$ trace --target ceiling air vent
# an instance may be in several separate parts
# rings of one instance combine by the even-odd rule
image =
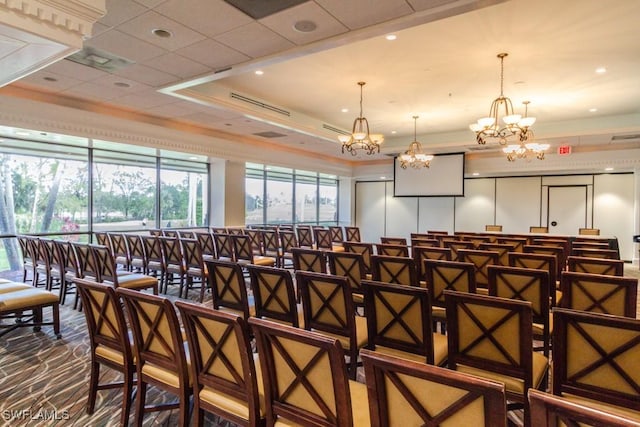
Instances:
[[[265,131],[263,132],[253,133],[253,135],[262,137],[267,138],[278,138],[287,136],[287,135],[272,131]]]
[[[248,97],[231,91],[230,96],[233,99],[243,102],[265,109],[272,111],[285,116],[290,117],[291,113],[288,111],[283,109]]]
[[[640,134],[633,134],[629,135],[616,135],[611,138],[612,143],[613,142],[620,141],[626,141],[640,139]]]
[[[134,62],[107,52],[102,51],[98,49],[90,47],[85,47],[85,48],[65,58],[65,59],[100,70],[108,72],[112,72],[133,64]]]
[[[323,123],[322,128],[339,134],[346,135],[350,135],[350,133],[341,129],[339,129],[330,125],[326,124],[324,124]]]

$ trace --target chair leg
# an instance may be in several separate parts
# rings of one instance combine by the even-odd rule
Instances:
[[[186,387],[180,391],[179,396],[180,402],[179,400],[180,421],[179,425],[182,427],[188,427],[189,425],[191,412],[190,411],[190,396]]]
[[[86,412],[90,415],[94,413],[96,397],[97,395],[98,383],[100,371],[100,363],[92,361],[90,365],[90,373],[89,392]]]
[[[54,303],[52,307],[53,325],[55,334],[57,339],[61,338],[60,328],[59,315],[59,303]]]
[[[131,410],[133,395],[133,380],[134,372],[133,371],[129,372],[125,372],[124,376],[123,393],[123,403],[121,413],[121,426],[126,426],[130,423],[128,423]]]
[[[138,375],[138,386],[137,390],[136,403],[135,418],[134,425],[138,427],[142,427],[144,415],[145,404],[146,398],[147,384],[140,380],[142,379]]]

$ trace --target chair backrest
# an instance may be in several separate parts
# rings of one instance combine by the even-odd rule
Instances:
[[[165,237],[174,238],[178,238],[178,232],[177,230],[167,229],[163,229],[162,231],[162,235]]]
[[[293,257],[293,262],[294,270],[299,271],[309,271],[321,273],[327,273],[327,263],[325,254],[323,251],[305,248],[292,248],[291,250]]]
[[[476,293],[475,274],[475,268],[473,264],[454,261],[432,260],[425,260],[424,265],[426,281],[431,300],[431,305],[439,307],[445,307],[444,294],[444,290],[451,290],[472,293]]]
[[[544,226],[530,226],[529,228],[529,232],[532,233],[548,233],[548,227]]]
[[[204,257],[209,257],[209,259],[216,258],[215,245],[212,234],[208,232],[195,232],[195,238],[199,241],[201,249]]]
[[[369,243],[365,243],[357,241],[344,241],[345,252],[352,252],[361,254],[363,258],[366,273],[370,273],[371,269],[371,257],[373,254],[373,244]]]
[[[570,256],[567,259],[568,271],[583,273],[597,274],[619,276],[624,276],[624,261],[600,258],[593,258]]]
[[[405,238],[395,237],[381,236],[380,238],[380,242],[384,244],[402,245],[407,246],[407,239]]]
[[[163,377],[170,377],[169,383],[176,382],[178,387],[171,386],[175,389],[190,390],[187,362],[180,324],[173,304],[166,298],[120,287],[115,291],[125,303],[134,341],[134,353],[139,381],[140,376],[151,370],[156,371],[161,370]]]
[[[299,321],[296,303],[295,289],[291,275],[289,271],[283,268],[278,268],[252,265],[248,265],[247,268],[250,278],[250,284],[253,294],[256,317],[273,319],[299,327]]]
[[[451,250],[448,248],[437,247],[413,246],[412,249],[412,255],[414,259],[416,266],[418,277],[421,281],[425,278],[424,261],[428,259],[444,260],[451,261]]]
[[[235,226],[231,227],[227,227],[227,233],[230,235],[240,235],[244,234],[244,228]]]
[[[216,258],[221,259],[230,260],[234,260],[233,241],[232,243],[231,234],[221,233],[212,233],[216,251]]]
[[[546,357],[549,355],[550,336],[550,326],[549,322],[550,314],[550,285],[548,272],[544,270],[531,269],[515,267],[499,266],[489,266],[488,270],[489,288],[489,295],[499,297],[527,301],[531,302],[532,316],[533,323],[542,325],[542,330],[543,351]]]
[[[88,245],[94,259],[98,268],[96,279],[97,282],[107,282],[117,287],[118,283],[117,265],[116,264],[115,259],[108,247],[100,245]]]
[[[509,255],[509,265],[515,267],[539,269],[548,271],[551,289],[555,290],[556,283],[558,279],[557,274],[557,265],[556,267],[557,260],[555,256],[547,254],[510,252]],[[554,306],[555,304],[555,298],[553,298]]]
[[[280,250],[280,244],[278,234],[275,230],[259,230],[262,234],[262,239],[264,251],[266,255],[278,254]]]
[[[490,243],[484,242],[486,243],[481,243],[478,247],[479,250],[484,250],[498,252],[499,256],[498,257],[498,263],[501,265],[508,266],[509,264],[508,257],[508,253],[513,250],[513,245],[509,244],[494,243]]]
[[[299,246],[302,247],[313,247],[313,236],[312,229],[307,226],[300,226],[300,225],[296,227],[296,234]]]
[[[586,257],[595,258],[616,259],[620,259],[619,251],[612,249],[592,249],[581,247],[573,247],[571,254],[574,256]]]
[[[123,233],[109,233],[109,239],[111,243],[110,249],[112,250],[116,263],[121,265],[128,269],[130,265],[131,261],[130,250],[127,244],[127,241]]]
[[[408,426],[415,425],[462,425],[492,427],[507,427],[505,385],[447,369],[407,360],[364,349],[361,352],[369,396],[371,427],[389,427],[401,423]]]
[[[194,239],[195,237],[194,231],[190,230],[178,230],[177,232],[177,236],[182,239]]]
[[[95,258],[93,253],[89,244],[74,242],[69,243],[73,248],[75,254],[78,267],[79,278],[86,278],[91,280],[100,281],[100,268],[98,264],[98,260]]]
[[[576,396],[601,404],[612,405],[636,412],[640,411],[640,371],[637,367],[638,354],[640,354],[640,321],[636,319],[557,308],[553,311],[554,336],[553,345],[553,393],[560,396],[569,395]]]
[[[361,281],[366,277],[366,273],[362,255],[357,253],[347,252],[327,252],[329,270],[331,274],[346,277],[351,287],[351,291],[355,293],[362,294]]]
[[[537,427],[576,426],[583,426],[630,427],[638,427],[640,423],[636,420],[579,403],[573,400],[554,395],[534,389],[530,389],[528,394],[532,424]]]
[[[600,235],[600,229],[594,228],[579,228],[578,233],[580,235],[592,235],[596,236]]]
[[[502,232],[503,226],[501,225],[485,225],[485,231],[492,232]]]
[[[74,246],[68,241],[60,240],[54,240],[54,244],[58,247],[63,262],[63,266],[64,272],[77,278],[81,278],[81,274],[78,263],[76,255]]]
[[[246,235],[230,235],[233,247],[233,260],[237,262],[238,261],[253,262],[254,253],[250,237]]]
[[[488,267],[492,265],[499,265],[499,253],[492,251],[469,249],[459,249],[457,260],[460,262],[466,262],[474,264],[476,287],[488,287],[489,280],[488,275]]]
[[[208,281],[212,294],[212,303],[214,309],[231,309],[237,314],[241,315],[244,319],[248,319],[249,315],[249,304],[246,286],[242,267],[237,263],[229,261],[217,260],[205,261],[208,268]]]
[[[111,245],[109,234],[106,232],[94,232],[94,235],[96,239],[96,244],[97,244],[110,247]]]
[[[638,279],[630,277],[608,276],[595,274],[568,272],[563,272],[561,279],[562,298],[559,303],[561,307],[577,310],[636,318],[636,310]]]
[[[528,239],[519,237],[503,237],[501,236],[497,238],[497,242],[501,244],[507,244],[512,245],[511,252],[523,252],[524,245],[528,244]]]
[[[165,265],[184,269],[185,264],[184,263],[183,249],[180,240],[176,237],[158,237],[158,240],[160,240],[164,257]]]
[[[315,247],[320,250],[329,250],[329,251],[333,249],[333,243],[331,239],[331,235],[329,229],[321,228],[313,228],[313,234],[315,243]]]
[[[419,286],[419,282],[415,262],[412,258],[396,256],[375,255],[371,257],[371,272],[373,280],[388,283],[398,284],[410,286]]]
[[[449,234],[448,231],[440,230],[427,230],[427,234],[436,235],[445,235],[445,236]]]
[[[425,363],[434,364],[434,343],[432,325],[431,306],[428,291],[423,288],[404,286],[366,280],[362,282],[365,295],[365,310],[367,316],[368,343],[367,348],[375,350],[380,347],[398,350],[422,356]]]
[[[258,426],[262,424],[257,380],[250,342],[248,325],[243,318],[232,314],[209,309],[196,304],[177,301],[176,306],[179,310],[186,333],[189,349],[190,363],[196,409],[205,409],[230,420],[241,419],[243,425]],[[232,410],[225,404],[226,398],[238,402],[247,402],[242,405],[242,411]],[[200,393],[203,389],[215,395],[213,399],[199,399]],[[248,416],[240,417],[238,412],[245,412]],[[213,403],[217,398],[221,402],[217,405]]]
[[[135,234],[125,234],[124,236],[126,240],[129,249],[130,259],[132,266],[139,267],[143,268],[146,261],[146,255],[143,241],[142,240],[141,235]]]
[[[417,247],[439,247],[439,242],[437,239],[433,239],[420,237],[413,237],[412,236],[411,241],[412,250],[416,248]]]
[[[151,235],[147,236],[141,236],[141,239],[145,248],[145,255],[148,263],[157,263],[158,265],[163,266],[165,261],[163,249],[159,236]]]
[[[335,243],[341,243],[345,240],[344,237],[343,228],[340,226],[329,226],[329,230],[331,238],[331,241]]]
[[[256,335],[259,356],[264,380],[267,417],[267,425],[272,426],[279,420],[291,425],[326,426],[340,426],[351,427],[353,423],[350,396],[350,390],[342,348],[338,340],[316,333],[252,317],[249,322]]]
[[[402,257],[409,257],[409,248],[407,245],[386,243],[381,243],[379,244],[375,244],[376,250],[377,255],[391,256]]]
[[[210,227],[210,231],[213,235],[215,233],[228,234],[227,228],[225,227]]]
[[[450,240],[445,239],[442,242],[443,247],[451,249],[452,255],[452,260],[458,260],[458,251],[461,249],[474,249],[473,242],[460,240]]]
[[[198,271],[200,275],[205,276],[207,270],[205,266],[203,256],[203,252],[198,240],[194,239],[180,238],[183,251],[183,255],[185,264],[187,271],[192,270]]]
[[[344,226],[346,236],[345,240],[351,242],[359,242],[361,241],[361,237],[359,227]]]
[[[556,279],[560,276],[561,272],[566,270],[566,260],[565,251],[563,247],[557,246],[539,245],[525,245],[522,252],[526,253],[543,254],[552,255],[556,257]]]
[[[244,234],[248,236],[250,240],[252,250],[254,255],[264,255],[263,235],[261,231],[262,230],[258,230],[246,228],[244,230]]]
[[[278,232],[280,240],[280,243],[283,254],[290,253],[292,248],[300,247],[299,246],[298,240],[294,231],[290,230],[279,230]]]

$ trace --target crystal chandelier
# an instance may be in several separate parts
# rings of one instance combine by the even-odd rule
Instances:
[[[535,123],[536,118],[525,116],[523,119],[520,114],[515,114],[513,108],[511,100],[503,94],[504,68],[504,58],[509,55],[506,53],[501,53],[496,56],[500,59],[501,66],[500,87],[500,96],[492,102],[490,110],[489,117],[480,118],[477,122],[470,125],[470,129],[476,133],[476,139],[479,144],[483,145],[487,142],[487,138],[497,138],[501,145],[506,145],[508,137],[515,136],[519,139],[520,143],[525,144],[529,139],[531,133],[529,128]],[[505,123],[502,125],[500,119]]]
[[[351,135],[339,135],[338,139],[342,144],[342,153],[348,152],[355,156],[358,150],[362,149],[366,154],[371,155],[380,152],[380,146],[384,140],[383,134],[370,134],[369,125],[367,119],[363,116],[362,103],[363,86],[367,83],[363,82],[358,82],[360,89],[360,115],[354,120]]]
[[[417,120],[420,116],[413,116],[414,122],[414,137],[413,142],[410,143],[408,150],[398,157],[400,164],[403,169],[406,169],[410,166],[415,169],[419,169],[423,167],[429,168],[430,162],[434,156],[424,154],[421,143],[417,141]]]

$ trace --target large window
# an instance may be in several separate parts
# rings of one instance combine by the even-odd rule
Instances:
[[[288,169],[251,163],[247,163],[245,187],[246,191],[245,202],[245,224],[310,223],[314,224],[321,223],[337,223],[337,205],[338,183],[337,178],[332,175],[319,174],[315,172]]]
[[[208,174],[206,164],[196,164],[170,159],[162,159],[160,176],[161,180],[161,216],[160,220],[163,227],[188,227],[208,225],[208,198],[205,192]]]

